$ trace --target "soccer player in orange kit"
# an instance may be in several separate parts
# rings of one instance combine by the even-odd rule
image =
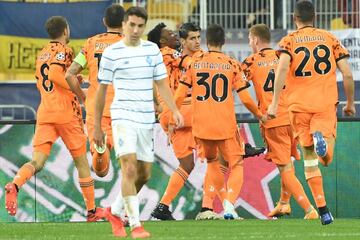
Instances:
[[[314,27],[315,12],[313,4],[308,1],[300,1],[296,3],[294,14],[294,21],[298,30],[289,34],[279,42],[280,52],[279,64],[275,75],[274,88],[274,96],[267,112],[270,118],[277,117],[280,93],[286,82],[287,100],[291,126],[302,148],[304,159],[305,176],[320,214],[321,222],[324,226],[333,222],[333,217],[327,206],[323,186],[323,178],[318,164],[319,160],[324,166],[328,166],[332,161],[336,134],[336,109],[338,101],[338,95],[336,77],[337,67],[342,74],[347,103],[343,109],[345,114],[351,116],[355,115],[354,98],[354,83],[350,67],[347,60],[349,53],[331,33]]]

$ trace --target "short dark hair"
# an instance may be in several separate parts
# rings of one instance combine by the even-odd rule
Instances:
[[[185,39],[188,37],[188,33],[190,32],[194,32],[201,31],[201,28],[197,25],[195,23],[189,22],[187,23],[182,24],[179,30],[179,37]]]
[[[304,23],[312,22],[314,19],[315,15],[315,11],[313,3],[309,1],[303,0],[301,0],[296,3],[294,11],[294,15],[299,18],[300,21]]]
[[[157,24],[148,34],[148,40],[152,42],[157,44],[160,49],[161,47],[160,42],[162,29],[167,27],[166,26],[162,21],[161,23]]]
[[[45,28],[48,34],[51,39],[56,39],[60,37],[64,32],[64,31],[68,26],[68,24],[66,18],[62,16],[53,16],[49,18],[48,18],[45,24]]]
[[[125,23],[128,20],[129,16],[135,15],[136,16],[144,19],[146,24],[148,17],[148,15],[145,9],[141,7],[133,6],[134,7],[130,7],[125,13],[124,18]]]
[[[224,29],[221,25],[217,24],[212,24],[208,26],[206,32],[206,40],[208,45],[215,46],[221,46],[225,44],[225,33]]]
[[[266,43],[270,43],[271,39],[271,35],[270,30],[266,24],[256,24],[252,26],[249,31],[251,34],[259,38],[260,38],[261,41]]]
[[[105,9],[104,16],[106,25],[111,28],[117,28],[122,26],[122,22],[124,18],[124,13],[125,13],[124,9],[121,5],[117,4],[113,4],[111,5]]]

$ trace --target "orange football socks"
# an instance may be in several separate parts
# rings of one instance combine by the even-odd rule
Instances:
[[[86,207],[87,211],[93,210],[95,209],[95,205],[94,186],[94,181],[92,177],[90,175],[89,177],[83,178],[79,178],[79,181],[81,189]]]
[[[179,166],[171,176],[169,180],[168,185],[164,194],[160,202],[161,203],[166,205],[169,206],[170,204],[180,191],[187,179],[189,175],[188,174],[185,170],[180,167]]]
[[[14,178],[13,183],[17,185],[18,188],[21,188],[35,173],[35,167],[30,163],[26,163],[21,167]]]

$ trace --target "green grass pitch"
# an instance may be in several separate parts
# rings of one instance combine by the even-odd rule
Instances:
[[[313,240],[324,239],[330,240],[335,239],[360,239],[360,219],[335,219],[334,223],[323,227],[318,220],[307,221],[299,219],[282,219],[273,221],[259,220],[226,221],[224,220],[202,221],[196,221],[192,220],[160,222],[161,221],[149,221],[144,223],[145,228],[152,233],[151,239],[220,239],[298,239],[302,240],[309,239]],[[90,223],[78,223],[73,222],[69,223],[0,223],[0,239],[19,240],[27,239],[32,240],[50,240],[55,239],[88,240],[117,239],[112,236],[110,224],[106,222]]]

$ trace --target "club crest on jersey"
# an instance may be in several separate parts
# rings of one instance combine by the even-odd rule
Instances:
[[[62,61],[65,60],[65,53],[61,52],[56,54],[56,58],[58,61]]]
[[[150,56],[147,56],[146,58],[146,62],[150,65],[148,66],[151,66],[152,60]]]
[[[123,146],[124,142],[121,138],[119,138],[118,143],[119,147]]]
[[[181,53],[179,51],[175,50],[174,49],[173,56],[175,59],[176,59],[181,57]]]

